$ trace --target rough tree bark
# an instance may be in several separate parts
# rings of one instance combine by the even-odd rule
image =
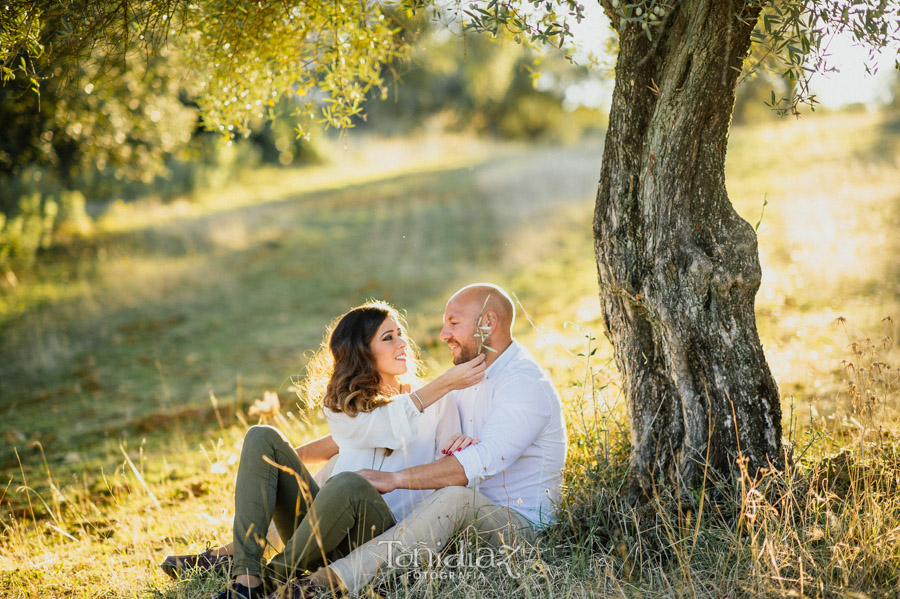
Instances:
[[[631,426],[633,487],[636,497],[656,494],[662,483],[696,487],[708,462],[711,473],[725,474],[735,467],[737,455],[745,456],[749,470],[783,465],[781,415],[778,390],[765,359],[756,328],[754,302],[761,278],[755,230],[734,211],[726,193],[724,163],[735,88],[760,8],[742,0],[686,0],[667,3],[672,7],[661,26],[651,28],[652,41],[637,22],[622,27],[609,0],[602,1],[620,35],[614,92],[595,210],[594,229],[595,249],[605,323],[623,379]]]

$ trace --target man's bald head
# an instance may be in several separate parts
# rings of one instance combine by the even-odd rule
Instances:
[[[441,332],[441,339],[447,343],[456,364],[468,361],[476,357],[480,351],[486,350],[486,363],[489,364],[512,343],[512,328],[515,318],[515,310],[508,294],[498,286],[487,283],[480,283],[464,287],[456,292],[447,303],[444,314],[444,325]]]
[[[498,322],[497,332],[505,336],[512,337],[512,329],[515,319],[515,307],[508,293],[499,286],[489,283],[477,283],[463,287],[454,294],[447,303],[448,307],[453,304],[468,311],[474,311],[476,316],[483,312],[492,312],[496,315]]]

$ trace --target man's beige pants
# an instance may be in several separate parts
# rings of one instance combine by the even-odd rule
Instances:
[[[453,486],[437,490],[421,502],[411,514],[395,526],[360,546],[344,557],[328,565],[352,593],[358,593],[382,571],[411,566],[413,562],[421,565],[422,560],[410,560],[410,553],[421,557],[436,556],[446,545],[456,532],[471,525],[481,537],[496,549],[505,545],[512,546],[519,540],[535,542],[537,533],[528,520],[514,510],[499,506],[477,491],[462,486]]]

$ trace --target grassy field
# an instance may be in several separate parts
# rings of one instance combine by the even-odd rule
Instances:
[[[567,405],[572,443],[566,495],[570,517],[521,563],[525,578],[414,585],[401,591],[416,596],[483,594],[487,596],[892,596],[900,587],[900,507],[894,497],[900,469],[894,442],[898,416],[897,351],[882,338],[897,339],[900,326],[900,115],[836,114],[737,128],[732,133],[728,165],[729,192],[739,212],[758,228],[764,276],[756,307],[761,337],[782,393],[785,421],[798,460],[796,468],[757,487],[722,489],[733,507],[676,517],[661,507],[649,515],[632,512],[614,498],[627,448],[622,399],[600,320],[590,226],[601,144],[569,148],[527,148],[448,138],[395,143],[352,137],[331,165],[304,170],[263,170],[223,193],[160,205],[152,202],[104,207],[94,237],[52,250],[33,278],[0,295],[0,521],[0,595],[12,597],[202,597],[222,582],[199,577],[172,584],[155,566],[166,554],[191,552],[229,539],[232,483],[248,406],[266,390],[278,391],[284,408],[275,420],[296,442],[325,432],[316,415],[293,405],[292,384],[331,318],[369,297],[386,299],[407,311],[411,328],[433,373],[449,362],[437,335],[443,303],[452,290],[470,281],[493,280],[515,292],[525,312],[515,332],[550,369]],[[780,503],[769,505],[765,485],[782,490]]]

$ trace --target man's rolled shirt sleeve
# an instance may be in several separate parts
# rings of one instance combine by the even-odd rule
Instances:
[[[462,466],[468,480],[467,486],[471,487],[504,471],[520,457],[541,434],[550,417],[554,398],[547,396],[547,391],[530,376],[514,376],[496,387],[494,391],[495,403],[485,420],[485,425],[479,433],[479,442],[456,453],[455,456]]]

